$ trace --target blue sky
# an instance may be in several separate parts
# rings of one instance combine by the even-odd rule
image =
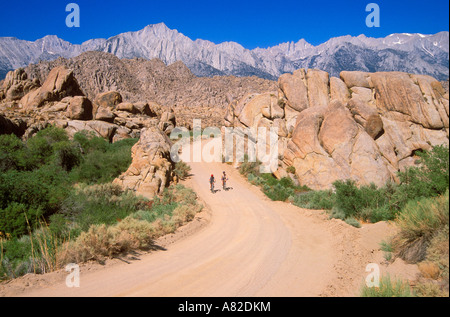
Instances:
[[[338,1],[322,0],[297,0],[259,1],[237,0],[220,1],[214,0],[194,0],[186,1],[171,0],[149,1],[133,0],[122,1],[112,0],[65,0],[41,1],[2,1],[0,8],[0,37],[10,36],[33,41],[46,35],[55,35],[72,43],[79,44],[91,38],[108,38],[123,32],[140,30],[149,24],[164,22],[170,29],[175,29],[194,40],[199,38],[218,43],[226,41],[235,41],[250,49],[257,47],[266,47],[289,41],[297,41],[302,38],[315,45],[320,44],[335,36],[364,34],[371,37],[383,37],[393,33],[417,33],[430,34],[449,30],[449,4],[447,0],[410,1],[400,0],[342,0]],[[72,2],[77,3],[80,8],[80,28],[68,28],[65,24],[66,17],[69,13],[65,11],[66,5]],[[366,16],[370,13],[365,11],[366,5],[373,2],[380,6],[380,28],[368,28],[365,23]]]

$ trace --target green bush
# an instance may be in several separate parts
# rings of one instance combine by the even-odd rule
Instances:
[[[352,217],[348,217],[350,218],[346,218],[345,221],[348,224],[357,228],[360,228],[361,227],[361,223],[360,225],[359,221]]]
[[[396,219],[395,218],[398,212],[396,205],[391,202],[395,201],[396,186],[390,183],[381,188],[378,188],[373,184],[366,186],[357,187],[355,182],[351,180],[347,180],[345,181],[337,181],[333,183],[335,190],[335,207],[339,209],[345,216],[345,218],[352,217],[361,219],[365,221],[377,222]]]
[[[258,161],[258,160],[255,162],[249,162],[249,158],[247,154],[245,154],[244,157],[244,162],[242,162],[239,168],[239,171],[241,175],[247,176],[250,174],[252,174],[256,176],[260,175],[260,170],[261,162]]]
[[[0,229],[1,231],[9,234],[13,237],[19,237],[28,233],[32,230],[28,228],[30,223],[32,225],[36,223],[40,220],[44,213],[39,207],[36,209],[33,208],[21,203],[12,202],[4,209],[0,209]]]
[[[361,289],[360,294],[361,297],[412,297],[415,295],[410,288],[409,283],[404,281],[400,280],[391,281],[390,275],[386,275],[381,277],[379,287],[369,287],[364,284]]]
[[[398,213],[397,211],[392,209],[389,205],[386,204],[379,207],[369,207],[362,209],[360,213],[359,212],[359,217],[363,220],[368,222],[375,223],[381,221],[388,221],[395,220],[396,217]]]
[[[419,197],[433,197],[445,193],[445,191],[449,186],[449,151],[448,147],[442,146],[436,146],[430,151],[420,152],[416,154],[420,157],[419,167],[409,167],[404,172],[400,172],[399,176],[401,183],[399,190],[404,197],[403,201],[405,202],[410,199],[415,199]]]
[[[34,230],[36,225],[42,220],[48,217],[59,209],[62,202],[70,191],[70,185],[67,181],[67,177],[63,170],[49,166],[44,166],[39,169],[32,171],[27,171],[21,172],[12,170],[5,173],[0,173],[0,210],[4,210],[0,214],[0,231],[19,236],[24,233],[28,233],[25,215],[27,216],[31,230]]]
[[[89,186],[82,184],[70,192],[70,194],[62,203],[60,210],[65,219],[71,223],[74,229],[70,234],[75,236],[81,232],[88,230],[91,225],[96,224],[104,224],[111,225],[137,211],[143,206],[143,199],[135,196],[134,194],[128,191],[122,191],[119,186],[110,184],[93,185]]]
[[[438,197],[428,198],[421,198],[420,200],[408,202],[395,221],[400,229],[399,233],[395,239],[395,246],[396,254],[402,258],[410,262],[418,262],[424,259],[426,255],[426,250],[433,238],[441,232],[448,230],[449,222],[449,195],[447,190],[445,194]]]
[[[0,259],[0,280],[12,279],[26,274],[34,272],[34,263],[32,257],[32,245],[31,240],[29,236],[25,236],[19,239],[15,238],[8,240],[2,240],[0,237],[0,241],[1,249],[2,253]]]
[[[57,149],[61,151],[65,146],[66,148],[69,141],[69,138],[65,130],[51,126],[49,127],[40,131],[35,135],[28,140],[26,144],[28,157],[28,166],[32,168],[38,168],[43,165],[55,163],[55,159],[60,159],[60,154],[55,158],[55,152]],[[56,163],[62,163],[63,165],[64,161],[60,161]],[[77,152],[76,156],[80,155]]]
[[[268,196],[271,200],[276,201],[285,201],[291,196],[294,194],[294,190],[291,188],[285,187],[280,183],[277,184],[272,186],[266,185],[264,185],[263,190],[263,191],[267,197]]]
[[[174,173],[178,178],[178,179],[183,180],[187,178],[188,177],[191,170],[191,167],[187,164],[184,162],[180,161],[175,164]]]
[[[294,166],[290,166],[286,168],[286,171],[289,173],[295,174],[296,169],[295,168]]]
[[[299,207],[308,209],[323,210],[331,210],[335,204],[335,194],[330,190],[324,190],[320,191],[312,191],[296,194],[293,199],[293,204]]]
[[[336,193],[336,202],[335,200],[336,207],[344,213],[346,217],[355,217],[359,212],[362,208],[366,207],[363,203],[363,199],[361,191],[357,188],[356,183],[352,180],[339,181],[333,183]]]
[[[70,174],[70,179],[74,182],[81,182],[89,184],[102,183],[107,183],[112,181],[121,174],[127,170],[131,163],[131,147],[139,140],[135,139],[125,139],[111,144],[101,138],[90,135],[86,133],[77,133],[74,137],[74,142],[78,142],[84,154],[83,155],[78,166],[73,169]]]
[[[248,174],[247,179],[254,185],[262,187],[262,190],[266,196],[275,201],[286,201],[289,197],[293,197],[296,192],[302,192],[310,189],[306,188],[308,187],[296,186],[290,177],[284,177],[279,180],[269,173],[259,174],[252,174],[256,171],[254,171]]]
[[[58,143],[54,144],[53,148],[54,154],[53,156],[54,162],[57,166],[61,166],[65,171],[71,171],[72,169],[80,164],[82,157],[81,153],[78,147],[72,143],[68,141],[58,142]]]
[[[9,170],[22,170],[26,169],[27,159],[26,147],[22,141],[18,137],[13,134],[9,135],[0,135],[0,173],[5,172]]]

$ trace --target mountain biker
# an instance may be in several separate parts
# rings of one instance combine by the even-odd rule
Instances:
[[[209,181],[210,183],[210,188],[212,192],[214,189],[214,187],[215,179],[213,174],[212,173]]]
[[[226,175],[225,171],[223,171],[223,175],[221,179],[222,180],[223,188],[224,189],[226,189],[226,182],[228,179]]]

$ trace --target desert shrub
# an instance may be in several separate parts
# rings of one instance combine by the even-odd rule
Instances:
[[[401,230],[403,237],[408,240],[414,240],[421,237],[431,238],[438,230],[442,229],[449,224],[449,205],[448,190],[446,194],[436,198],[426,198],[415,201],[410,201],[405,207],[399,215],[397,219],[397,223]]]
[[[135,139],[125,139],[111,144],[102,138],[94,136],[85,132],[75,133],[74,141],[82,150],[83,154],[78,165],[74,168],[70,174],[70,179],[74,182],[81,182],[90,184],[101,183],[107,183],[112,181],[121,174],[127,170],[130,165],[132,160],[131,155],[131,147],[139,140]]]
[[[380,250],[384,252],[384,257],[387,262],[389,262],[392,260],[393,256],[393,250],[392,239],[390,239],[387,241],[384,240],[380,242]]]
[[[449,225],[449,210],[448,189],[445,194],[438,197],[430,198],[423,198],[416,201],[409,201],[397,217],[396,222],[400,229],[399,233],[395,239],[395,246],[396,254],[407,261],[415,263],[421,261],[425,258],[427,249],[431,241],[438,233],[447,229]]]
[[[403,172],[399,172],[399,177],[402,184],[401,189],[409,199],[414,199],[418,197],[433,197],[444,193],[449,187],[449,151],[448,147],[440,145],[441,146],[436,146],[430,151],[418,152],[417,154],[420,158],[419,162],[420,166],[418,167],[409,167]]]
[[[388,205],[387,204],[379,207],[374,208],[370,207],[365,208],[360,211],[359,215],[362,220],[374,223],[381,221],[386,221],[395,220],[396,217],[398,213],[395,209],[393,209]]]
[[[75,241],[70,243],[69,252],[66,256],[67,261],[83,262],[91,260],[101,260],[105,257],[110,257],[121,250],[121,246],[115,243],[115,239],[114,232],[108,228],[104,223],[100,225],[92,225],[86,232],[82,232]]]
[[[294,200],[296,193],[302,193],[300,192],[310,191],[309,187],[295,185],[294,181],[289,177],[284,177],[278,180],[273,174],[267,173],[260,173],[253,170],[246,175],[249,182],[257,186],[261,187],[264,194],[272,200],[277,201],[285,201],[289,198],[292,202]]]
[[[0,273],[0,279],[8,279],[15,278],[28,273],[35,273],[39,274],[51,271],[59,267],[58,257],[57,256],[60,243],[58,239],[54,237],[45,225],[39,227],[32,235],[24,235],[19,238],[14,238],[7,240],[0,240],[1,248]]]
[[[272,186],[268,185],[264,185],[263,190],[263,191],[267,197],[274,201],[285,201],[291,196],[295,193],[293,189],[288,187],[284,187],[281,183],[278,183]]]
[[[29,266],[32,253],[32,248],[30,240],[28,236],[25,236],[20,239],[14,238],[7,240],[0,238],[1,253],[0,260],[0,280],[9,279],[17,277],[32,272],[33,268]]]
[[[348,224],[357,228],[360,228],[361,226],[361,224],[356,219],[352,217],[349,217],[345,219],[345,222]]]
[[[13,237],[19,237],[26,234],[30,232],[31,228],[29,226],[30,222],[33,225],[39,221],[42,217],[44,213],[39,207],[36,209],[33,208],[21,203],[12,202],[5,208],[0,210],[0,229],[1,231],[9,234]]]
[[[360,210],[364,207],[363,202],[363,198],[356,184],[353,180],[348,180],[344,181],[337,181],[333,183],[333,185],[336,191],[336,201],[335,203],[337,208],[344,212],[346,217],[353,217],[357,215]]]
[[[12,170],[5,173],[0,173],[0,210],[5,211],[0,213],[0,231],[12,234],[17,237],[24,233],[28,233],[28,225],[26,219],[27,217],[32,231],[41,219],[48,217],[59,209],[62,202],[70,191],[65,172],[57,167],[44,166],[39,169],[31,171],[25,171],[21,172]]]
[[[101,224],[94,224],[89,226],[88,230],[81,232],[77,238],[68,244],[63,253],[64,262],[96,260],[100,261],[107,257],[111,257],[115,255],[135,249],[146,249],[152,246],[153,240],[165,234],[174,232],[179,226],[193,219],[196,213],[202,210],[202,206],[196,202],[196,195],[192,190],[181,185],[176,185],[166,189],[161,198],[156,198],[152,205],[151,209],[142,209],[132,213],[123,219],[111,225]]]
[[[59,164],[62,168],[65,163],[67,168],[71,164],[71,159],[76,161],[75,157],[79,157],[81,153],[77,153],[77,149],[71,147],[68,135],[64,129],[59,128],[52,126],[50,126],[40,131],[26,142],[28,161],[28,167],[38,168],[43,165],[50,164]]]
[[[444,297],[448,298],[449,296],[449,292],[447,287],[447,289],[443,289],[440,285],[434,283],[428,282],[419,282],[414,288],[414,292],[417,297]]]
[[[377,222],[396,219],[395,218],[398,212],[396,205],[392,203],[396,192],[396,185],[389,183],[383,187],[379,188],[373,184],[357,187],[355,182],[351,180],[340,181],[340,180],[333,183],[335,190],[335,207],[345,214],[345,218],[350,217],[359,218],[365,221]]]
[[[449,229],[448,224],[434,236],[430,242],[429,246],[427,250],[426,260],[436,264],[440,270],[440,277],[446,281],[446,285],[448,286],[449,274]]]
[[[244,157],[244,162],[242,162],[239,168],[239,171],[242,175],[247,176],[250,174],[252,174],[256,176],[260,175],[260,171],[261,161],[260,163],[257,159],[255,162],[249,162],[249,158],[247,154],[245,154]]]
[[[22,170],[26,169],[27,162],[26,158],[27,154],[25,145],[16,135],[13,134],[9,135],[0,135],[0,173],[5,172],[9,170]]]
[[[347,216],[344,211],[337,207],[333,207],[330,211],[329,213],[330,217],[331,218],[344,220],[348,217]]]
[[[178,179],[183,180],[187,178],[188,177],[191,170],[191,167],[187,164],[184,162],[180,161],[175,164],[174,173],[178,178]]]
[[[394,281],[392,281],[389,275],[385,275],[380,278],[380,282],[379,287],[369,287],[364,284],[361,289],[360,294],[361,297],[413,297],[414,295],[408,283],[398,279]]]
[[[391,242],[391,240],[387,241],[384,240],[380,242],[380,249],[385,252],[393,252],[392,240]]]
[[[303,208],[319,210],[325,209],[326,210],[331,210],[335,203],[335,197],[334,193],[330,190],[324,190],[320,191],[312,191],[296,194],[293,199],[293,204],[299,207]]]
[[[143,199],[134,195],[134,193],[127,191],[123,191],[120,186],[111,184],[87,185],[81,184],[73,190],[69,196],[64,200],[60,209],[60,214],[76,228],[70,233],[75,236],[82,231],[87,231],[92,224],[104,224],[111,225],[137,211],[143,206]]]
[[[294,174],[296,170],[294,166],[290,166],[286,168],[286,172]]]
[[[53,148],[54,154],[53,153],[54,164],[62,167],[66,171],[71,171],[72,169],[80,164],[82,158],[81,153],[78,147],[72,143],[68,141],[60,142],[54,144]]]

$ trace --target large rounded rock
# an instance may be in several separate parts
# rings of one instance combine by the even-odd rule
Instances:
[[[397,120],[410,121],[421,125],[426,128],[433,129],[441,129],[445,127],[444,123],[439,112],[434,105],[428,104],[424,98],[424,94],[421,90],[419,85],[415,84],[409,75],[405,73],[394,72],[390,73],[384,72],[372,73],[370,77],[374,86],[376,94],[376,100],[377,108],[389,118]]]
[[[84,94],[81,90],[76,79],[73,74],[72,70],[67,69],[63,65],[52,69],[41,87],[30,92],[23,97],[20,102],[25,110],[32,110],[43,106],[46,102],[55,101],[59,101],[65,97],[72,96],[84,96]]]
[[[329,103],[329,74],[325,71],[314,69],[309,69],[306,76],[307,80],[307,89],[308,93],[309,107],[323,106],[327,106]]]
[[[360,87],[371,88],[371,85],[369,81],[370,73],[359,71],[342,71],[340,74],[340,78],[344,81],[348,88],[356,87]]]
[[[94,104],[95,104],[99,107],[101,107],[115,109],[116,105],[122,103],[122,97],[120,93],[115,91],[108,91],[110,92],[105,92],[98,95],[96,97],[94,100]]]
[[[272,93],[265,93],[263,94],[255,95],[243,106],[238,118],[241,123],[247,127],[254,127],[259,121],[263,117],[262,110],[264,108],[270,108],[272,103],[276,103],[278,98]]]
[[[169,183],[171,174],[173,167],[170,158],[170,154],[171,142],[165,134],[157,128],[153,127],[154,128],[142,129],[139,141],[132,147],[132,162],[127,171],[114,180],[114,183],[121,185],[125,189],[130,189],[134,191],[138,194],[150,199],[162,192]]]
[[[93,116],[92,115],[92,110],[93,110],[91,101],[85,97],[81,96],[78,96],[71,98],[67,108],[67,115],[69,119],[76,120],[92,120]]]
[[[300,69],[292,74],[287,73],[280,76],[278,82],[279,88],[284,95],[288,101],[288,105],[293,109],[300,112],[309,107],[308,95],[307,91],[306,80],[306,74],[304,69]]]

